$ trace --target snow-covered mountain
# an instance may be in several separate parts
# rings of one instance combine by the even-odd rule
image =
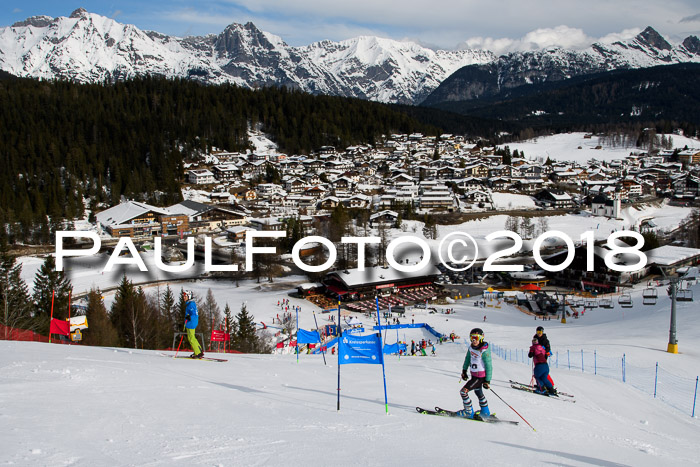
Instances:
[[[535,52],[513,53],[499,57],[482,50],[435,51],[414,43],[364,36],[338,42],[323,41],[302,47],[290,47],[279,37],[260,30],[253,24],[232,24],[219,34],[178,38],[120,23],[80,8],[67,17],[36,16],[0,29],[0,69],[21,77],[66,78],[81,82],[112,81],[142,75],[156,75],[194,79],[211,84],[232,83],[251,88],[282,85],[312,93],[355,97],[383,102],[412,103],[422,102],[451,74],[452,87],[443,85],[427,101],[460,100],[489,95],[524,84],[564,79],[578,75],[624,68],[635,68],[700,60],[700,40],[692,35],[679,45],[671,45],[652,28],[648,28],[631,41],[608,44],[595,44],[585,51],[572,51],[555,48]]]
[[[347,96],[386,102],[412,103],[425,97],[454,71],[466,65],[492,62],[496,57],[488,52],[467,50],[457,51],[434,51],[415,44],[371,37],[362,37],[340,42],[323,41],[304,47],[290,47],[280,37],[259,30],[252,23],[230,25],[219,35],[179,38],[142,30],[87,11],[80,8],[67,17],[36,16],[0,30],[0,69],[21,77],[52,78],[66,78],[84,82],[122,79],[140,75],[158,75],[190,78],[213,84],[229,82],[248,87],[273,86],[283,85],[313,93]]]
[[[492,96],[522,85],[564,80],[572,77],[621,69],[631,69],[692,62],[700,63],[700,40],[695,36],[690,36],[678,45],[672,45],[651,27],[647,28],[630,41],[618,41],[610,44],[596,43],[583,51],[574,51],[557,48],[551,48],[539,51],[512,53],[502,56],[490,63],[469,65],[457,71],[447,79],[425,100],[424,104],[431,105],[447,101],[460,101]]]

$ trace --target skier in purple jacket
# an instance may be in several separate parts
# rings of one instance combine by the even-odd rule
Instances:
[[[533,338],[531,346],[529,350],[528,357],[533,358],[534,368],[534,376],[537,382],[537,388],[536,392],[546,395],[557,395],[556,391],[553,386],[548,377],[549,373],[549,367],[547,361],[547,352],[544,346],[538,343],[537,338]]]

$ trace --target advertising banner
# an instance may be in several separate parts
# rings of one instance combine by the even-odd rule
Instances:
[[[339,364],[381,364],[383,361],[383,357],[379,335],[375,334],[364,336],[355,336],[344,334],[341,338],[339,344]]]

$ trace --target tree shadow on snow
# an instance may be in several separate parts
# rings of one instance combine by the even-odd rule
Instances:
[[[629,465],[605,460],[587,456],[577,454],[573,454],[559,451],[548,450],[537,448],[532,448],[520,445],[497,441],[492,441],[492,442],[500,445],[532,451],[538,453],[548,453],[575,461],[598,466],[607,467],[629,467]],[[561,464],[557,463],[555,464],[559,465]]]
[[[264,391],[259,390],[243,386],[234,385],[226,383],[217,382],[211,381],[206,381],[211,384],[220,386],[229,389],[237,390],[242,392],[268,394]]]

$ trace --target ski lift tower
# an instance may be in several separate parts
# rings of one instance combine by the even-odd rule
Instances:
[[[566,294],[563,294],[563,298],[560,298],[558,291],[557,292],[557,293],[559,300],[558,306],[561,311],[561,322],[562,324],[566,324]]]
[[[669,340],[667,348],[667,352],[677,354],[678,352],[678,348],[676,334],[676,301],[678,282],[679,280],[677,276],[675,277],[670,277],[670,284],[671,306],[671,314],[669,336]]]

